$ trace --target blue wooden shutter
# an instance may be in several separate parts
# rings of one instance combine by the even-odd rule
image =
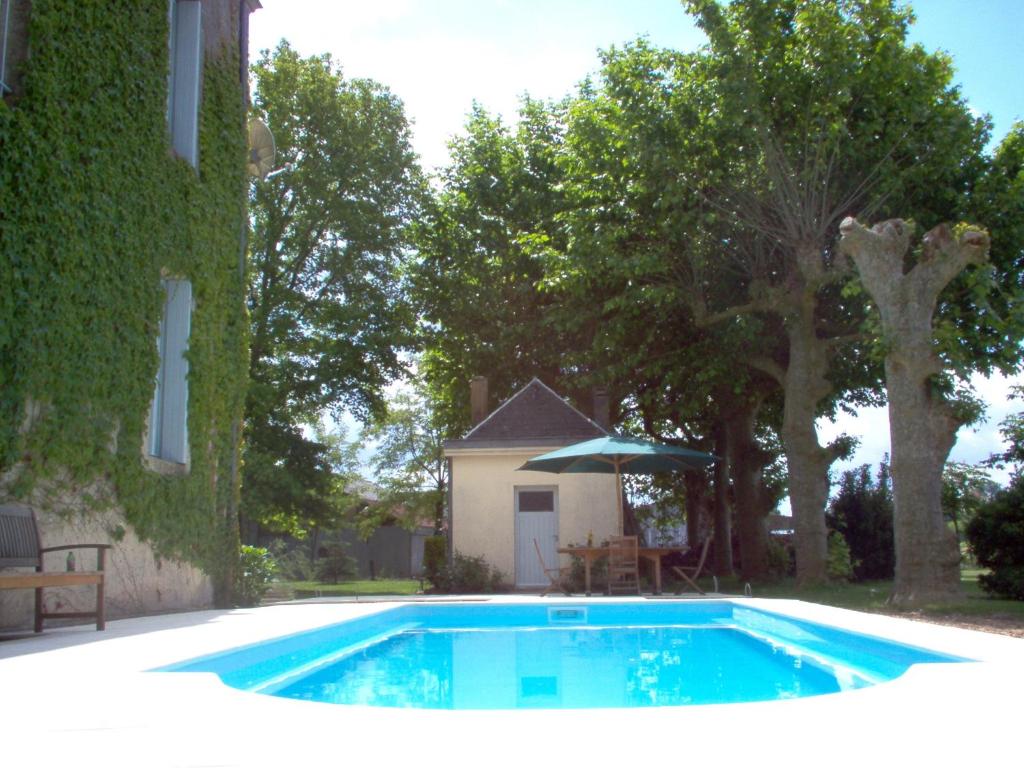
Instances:
[[[168,0],[168,20],[169,24],[168,47],[168,62],[166,119],[169,132],[173,133],[172,119],[174,100],[175,68],[175,53],[176,49],[175,42],[177,35],[176,31],[177,27],[177,0]]]
[[[170,53],[172,73],[170,91],[170,125],[173,151],[198,168],[198,111],[201,88],[202,56],[201,23],[202,7],[200,0],[178,0],[172,10],[171,18],[172,28]]]
[[[161,437],[161,458],[178,463],[187,463],[187,409],[188,389],[187,385],[188,365],[187,355],[192,305],[191,283],[183,280],[169,280],[167,312],[165,328],[165,375],[162,389],[163,421]]]
[[[162,424],[163,414],[163,399],[166,355],[165,332],[167,309],[167,300],[165,295],[157,339],[157,345],[159,364],[155,384],[155,390],[149,420],[149,437],[148,454],[158,457],[161,455]],[[162,286],[166,294],[168,288],[167,281],[162,281]]]
[[[7,93],[10,89],[6,82],[6,74],[7,48],[10,24],[11,6],[14,0],[0,0],[0,95]]]
[[[188,400],[188,363],[187,356],[192,306],[191,284],[185,280],[165,280],[164,285],[167,295],[158,343],[160,352],[160,364],[150,423],[150,454],[168,461],[183,464],[188,462],[187,406]]]

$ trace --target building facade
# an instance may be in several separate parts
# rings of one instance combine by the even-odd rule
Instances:
[[[558,546],[604,540],[617,531],[616,481],[613,474],[555,474],[518,470],[527,460],[555,449],[609,434],[605,427],[581,413],[538,379],[533,380],[483,419],[461,439],[445,443],[445,455],[450,461],[450,536],[453,549],[463,555],[481,556],[517,588],[527,590],[548,585],[534,545],[535,539],[546,565],[568,564],[567,556],[558,556]]]
[[[237,551],[238,460],[248,361],[245,292],[247,55],[249,14],[260,6],[256,0],[83,0],[73,3],[42,0],[0,0],[0,330],[0,502],[18,501],[34,507],[45,546],[84,541],[113,544],[107,567],[107,611],[109,617],[226,604]],[[0,628],[27,626],[33,613],[31,591],[0,592]],[[52,609],[72,610],[89,595],[55,588],[45,596]]]

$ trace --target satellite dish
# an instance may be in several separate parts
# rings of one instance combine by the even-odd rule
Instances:
[[[264,180],[272,168],[274,163],[276,150],[273,135],[265,123],[259,119],[253,118],[248,122],[248,161],[247,168],[250,175]]]

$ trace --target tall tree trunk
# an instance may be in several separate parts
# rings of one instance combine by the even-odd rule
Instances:
[[[714,487],[713,504],[715,572],[717,576],[729,576],[734,572],[730,507],[728,503],[729,469],[726,461],[719,460],[714,466]],[[724,422],[718,421],[713,430],[713,438],[716,454],[721,457],[726,457],[728,448],[727,433]]]
[[[823,582],[826,578],[827,532],[824,513],[829,491],[828,470],[834,458],[832,452],[820,445],[815,423],[819,404],[830,392],[831,386],[826,377],[828,369],[828,343],[817,336],[814,319],[814,298],[808,294],[800,301],[796,310],[787,320],[789,358],[784,377],[784,409],[781,435],[788,467],[790,501],[794,520],[797,580],[800,585]]]
[[[910,244],[912,226],[901,220],[888,220],[869,230],[849,217],[841,224],[841,250],[853,258],[864,285],[878,308],[888,349],[885,360],[886,385],[889,402],[896,566],[893,602],[902,607],[953,599],[960,595],[959,552],[955,534],[946,526],[941,507],[942,476],[944,465],[962,422],[951,405],[933,386],[934,377],[942,373],[942,362],[934,348],[932,320],[939,294],[969,263],[982,264],[988,257],[988,235],[970,229],[954,239],[947,225],[938,226],[925,235],[922,253],[914,267],[904,274],[904,258]]]
[[[315,563],[318,557],[322,535],[322,531],[319,525],[313,527],[313,534],[310,543],[310,562]]]
[[[755,438],[756,415],[760,405],[756,403],[746,403],[732,410],[726,422],[729,468],[732,484],[741,563],[741,575],[745,578],[761,578],[767,575],[767,550],[768,544],[767,513],[762,504],[760,482],[763,467],[760,448]]]
[[[709,485],[706,473],[696,472],[687,472],[683,474],[684,482],[687,543],[691,547],[697,544],[702,539],[702,529],[713,523],[709,493]]]

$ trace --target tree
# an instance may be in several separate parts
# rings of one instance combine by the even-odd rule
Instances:
[[[943,471],[942,490],[942,508],[945,519],[953,524],[958,544],[962,541],[964,528],[977,512],[981,505],[992,499],[999,487],[989,476],[987,470],[981,467],[960,462],[947,462]]]
[[[275,136],[279,171],[252,186],[248,309],[251,322],[246,462],[244,466],[243,509],[249,519],[279,529],[298,514],[311,492],[324,499],[334,482],[324,445],[308,438],[309,425],[316,424],[325,412],[338,416],[344,408],[361,418],[383,410],[383,386],[404,372],[401,351],[411,345],[412,312],[404,297],[399,268],[409,243],[408,227],[416,212],[422,188],[401,103],[383,87],[369,80],[346,80],[327,55],[302,59],[285,41],[272,53],[265,51],[255,67],[254,113],[266,122]]]
[[[358,504],[358,498],[349,490],[359,479],[358,459],[359,443],[347,441],[344,427],[339,424],[330,432],[320,425],[302,430],[283,429],[273,437],[284,436],[287,441],[271,443],[279,452],[272,458],[267,451],[252,449],[254,444],[262,447],[268,443],[262,435],[251,435],[243,453],[248,485],[243,496],[243,538],[260,544],[261,533],[286,534],[300,538],[313,535],[311,554],[315,556],[321,532],[339,527]]]
[[[942,472],[960,426],[972,418],[954,399],[944,396],[936,381],[945,371],[933,335],[933,317],[940,293],[970,264],[982,264],[988,259],[989,241],[988,233],[968,228],[955,235],[948,226],[939,226],[928,232],[910,270],[905,267],[913,227],[900,219],[883,222],[869,229],[848,217],[841,226],[840,251],[852,257],[863,285],[880,313],[882,334],[886,344],[885,363],[893,473],[896,562],[896,574],[893,599],[900,606],[952,598],[959,594],[959,541],[946,526],[942,508]]]
[[[405,510],[407,518],[416,521],[426,518],[433,520],[435,534],[441,534],[444,529],[445,498],[448,485],[448,465],[443,453],[443,443],[447,433],[436,413],[429,405],[424,392],[420,388],[410,393],[398,393],[388,404],[387,414],[371,424],[364,434],[366,440],[377,443],[371,463],[381,492],[380,509],[391,510],[400,507]]]
[[[775,503],[760,481],[774,457],[755,436],[774,412],[773,384],[745,363],[753,351],[775,342],[762,336],[760,320],[704,326],[694,322],[696,299],[684,274],[697,270],[692,254],[700,214],[698,197],[681,182],[693,169],[697,158],[714,150],[695,127],[695,81],[686,76],[695,57],[655,49],[642,41],[603,53],[599,83],[586,83],[570,106],[565,143],[566,190],[571,202],[563,216],[569,236],[567,252],[550,257],[546,287],[562,298],[564,322],[575,328],[591,330],[592,345],[581,354],[622,397],[621,417],[659,440],[705,448],[719,456],[712,485],[691,474],[686,477],[688,519],[707,505],[715,521],[715,564],[720,573],[732,572],[731,523],[727,503],[729,485],[733,487],[744,576],[763,576],[766,569],[766,516]],[[742,288],[727,267],[706,273],[698,282],[723,295]]]
[[[870,465],[863,465],[857,469],[844,472],[839,483],[839,491],[830,503],[827,518],[829,528],[842,534],[849,547],[856,581],[892,579],[895,568],[895,553],[893,539],[893,499],[887,457],[880,465],[876,479],[872,478]]]
[[[695,0],[687,4],[708,36],[709,71],[697,70],[717,83],[716,110],[703,117],[710,129],[725,126],[705,182],[695,178],[705,200],[747,235],[754,247],[745,247],[746,292],[698,317],[699,322],[720,322],[748,313],[768,314],[778,319],[785,346],[751,362],[774,378],[785,394],[781,432],[789,470],[789,491],[795,519],[798,578],[803,582],[824,579],[826,546],[823,511],[828,492],[828,467],[840,454],[839,446],[822,447],[817,438],[815,419],[858,385],[850,376],[866,376],[858,386],[871,386],[871,370],[857,367],[868,360],[851,346],[862,338],[863,306],[841,290],[852,276],[848,267],[833,245],[840,221],[852,211],[908,210],[924,219],[957,218],[972,181],[984,171],[981,149],[987,136],[986,122],[973,117],[952,85],[949,60],[904,43],[912,15],[891,2],[759,0],[722,6],[712,0]],[[718,235],[711,243],[730,243]]]
[[[1001,424],[1001,433],[1008,446],[1005,451],[991,456],[985,461],[987,465],[1001,468],[1008,464],[1013,466],[1015,475],[1020,473],[1022,464],[1024,464],[1024,411],[1008,416]],[[1024,396],[1024,387],[1015,386],[1011,398],[1019,398]]]
[[[573,346],[553,322],[558,309],[556,298],[538,289],[544,275],[543,255],[548,249],[565,247],[555,216],[566,206],[555,154],[561,141],[560,107],[525,98],[517,127],[511,128],[476,105],[462,133],[451,142],[452,162],[441,174],[440,189],[425,210],[416,232],[418,257],[410,272],[413,299],[423,321],[421,329],[423,353],[417,364],[439,418],[454,436],[469,427],[469,380],[476,375],[487,376],[492,404],[508,396],[536,376],[572,396],[580,383],[571,377],[562,380],[566,354]]]

